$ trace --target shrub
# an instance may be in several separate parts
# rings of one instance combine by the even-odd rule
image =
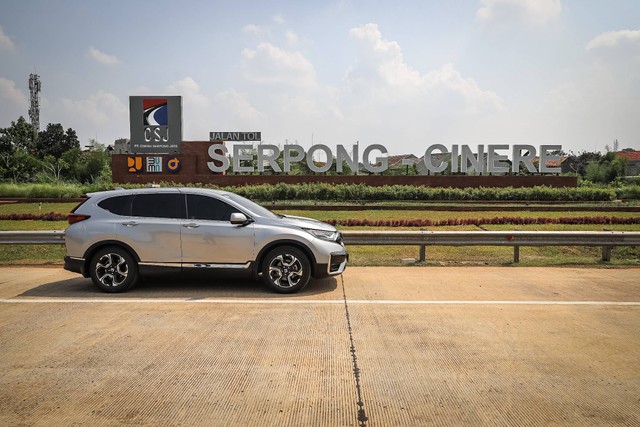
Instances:
[[[622,187],[617,190],[617,197],[623,199],[640,199],[640,185],[630,185],[628,186]]]

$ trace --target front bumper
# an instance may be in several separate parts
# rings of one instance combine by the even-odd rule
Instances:
[[[321,278],[331,276],[339,275],[343,273],[346,268],[349,256],[348,252],[344,251],[345,252],[335,252],[330,254],[329,264],[318,264],[316,265],[314,278]]]

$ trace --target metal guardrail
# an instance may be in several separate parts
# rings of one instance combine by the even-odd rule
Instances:
[[[342,231],[344,242],[348,245],[383,245],[420,246],[419,262],[426,261],[426,246],[510,246],[514,248],[514,263],[519,262],[519,247],[524,246],[589,246],[602,247],[602,261],[610,261],[612,246],[640,246],[640,232],[600,231]],[[59,229],[54,231],[0,231],[0,244],[64,244],[64,231]]]
[[[423,262],[426,258],[426,246],[512,246],[514,250],[514,263],[519,263],[519,246],[597,246],[602,247],[602,261],[611,261],[611,248],[615,246],[640,246],[640,232],[594,231],[382,231],[343,231],[345,245],[416,245],[420,247],[419,261]]]
[[[65,244],[65,230],[55,230],[53,231],[49,230],[47,231],[0,231],[0,244],[35,244],[39,245],[56,244]]]

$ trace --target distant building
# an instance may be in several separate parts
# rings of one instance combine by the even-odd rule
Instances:
[[[394,175],[410,175],[414,174],[414,167],[418,159],[415,155],[411,154],[404,154],[398,155],[388,156],[387,161],[388,166],[388,170],[387,174]]]
[[[442,175],[442,173],[435,173],[428,170],[425,164],[424,160],[424,156],[417,159],[415,165],[418,175]],[[448,161],[450,157],[450,154],[435,153],[430,155],[431,159],[431,164],[436,166],[440,165],[444,161]]]
[[[427,169],[424,160],[424,156],[416,160],[415,165],[418,175],[448,175],[452,174],[451,169],[451,153],[432,153],[430,156],[430,163],[437,167],[443,162],[449,163],[449,167],[444,171],[435,173]],[[471,164],[469,160],[467,163],[467,172],[455,172],[454,175],[460,174],[471,175],[492,175],[497,176],[502,175],[506,175],[509,173],[493,172],[487,172],[486,167],[488,159],[487,153],[483,153],[481,163],[485,165],[484,168],[485,172],[479,173],[471,169]],[[511,167],[511,161],[507,159],[506,163]],[[461,161],[460,156],[459,156],[457,161]],[[476,153],[473,155],[477,157]]]
[[[575,173],[575,171],[571,168],[571,164],[568,156],[560,156],[560,160],[546,160],[546,167],[553,168],[560,168],[560,173]],[[537,156],[533,158],[532,162],[537,169],[539,169],[540,158]]]
[[[127,138],[122,138],[114,141],[114,146],[112,151],[110,152],[113,154],[126,154],[130,153],[130,140]]]
[[[640,175],[640,151],[619,151],[614,153],[617,154],[615,155],[626,158],[628,162],[626,173],[627,176],[635,176]]]
[[[410,163],[409,166],[413,166],[418,160],[416,156],[412,154],[405,154],[401,155],[388,156],[388,169],[397,169],[406,167],[405,163]],[[406,160],[406,162],[402,161]]]

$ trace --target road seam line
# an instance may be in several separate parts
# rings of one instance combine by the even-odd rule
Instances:
[[[0,303],[131,303],[152,304],[175,303],[200,304],[256,304],[329,305],[345,304],[346,300],[290,300],[268,299],[199,299],[195,300],[188,298],[182,299],[168,298],[164,299],[152,298],[121,299],[117,298],[43,298],[16,297],[0,299]],[[488,300],[367,300],[350,300],[348,304],[355,305],[561,305],[606,306],[640,306],[640,301],[546,301],[526,300],[518,301],[498,300],[494,301]]]
[[[356,350],[353,335],[353,331],[351,323],[343,276],[341,276],[341,282],[344,306],[350,344],[350,349],[353,367],[353,371],[356,387],[358,411],[357,419],[358,419],[360,427],[366,427],[366,422],[368,418],[365,413],[364,405],[362,397],[362,389],[360,381],[360,370],[358,366]]]

